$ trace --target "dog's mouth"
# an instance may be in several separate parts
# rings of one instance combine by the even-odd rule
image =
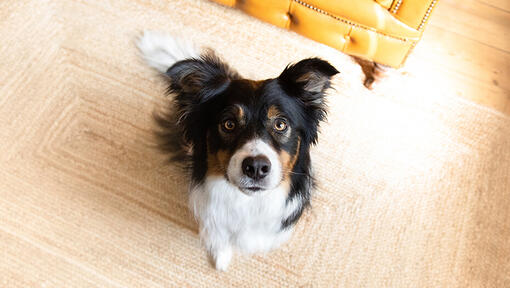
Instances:
[[[252,195],[256,193],[260,193],[266,191],[271,190],[280,185],[279,183],[273,187],[266,181],[246,181],[246,179],[239,179],[242,181],[232,181],[229,176],[225,173],[224,177],[228,182],[235,186],[243,193],[247,195]]]
[[[267,188],[260,185],[238,185],[230,179],[226,173],[224,176],[227,181],[236,186],[237,186],[240,191],[246,194],[251,194],[262,191],[267,190]]]
[[[264,188],[255,186],[251,187],[242,187],[241,190],[246,190],[252,192],[256,192],[264,190]]]
[[[238,186],[239,190],[243,193],[247,195],[254,195],[258,193],[261,193],[268,190],[268,188],[263,186]]]

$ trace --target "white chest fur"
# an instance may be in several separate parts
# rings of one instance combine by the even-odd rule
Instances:
[[[282,220],[289,216],[297,208],[296,201],[286,204],[286,199],[288,192],[286,187],[279,186],[275,189],[256,193],[252,195],[246,195],[222,177],[213,176],[206,179],[204,183],[193,188],[190,195],[190,207],[199,223],[200,237],[215,262],[217,269],[224,270],[228,267],[232,253],[232,248],[236,248],[242,252],[249,253],[267,251],[276,247],[287,240],[291,233],[291,229],[281,230]]]

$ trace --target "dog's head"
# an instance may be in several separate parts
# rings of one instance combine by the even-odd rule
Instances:
[[[325,92],[330,86],[330,78],[339,72],[327,62],[317,58],[306,59],[287,67],[277,78],[260,81],[244,80],[211,52],[198,59],[190,59],[178,62],[167,70],[170,81],[170,91],[175,94],[175,100],[178,107],[177,124],[186,143],[192,147],[191,155],[194,180],[199,182],[208,176],[217,175],[226,179],[246,194],[272,189],[284,183],[290,183],[293,175],[308,172],[310,145],[316,143],[319,123],[326,118]]]

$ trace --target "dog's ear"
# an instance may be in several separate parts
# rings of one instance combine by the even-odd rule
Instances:
[[[169,91],[177,94],[177,101],[180,98],[188,98],[180,100],[190,101],[195,104],[203,103],[216,94],[220,93],[227,87],[231,80],[240,78],[240,76],[210,50],[203,54],[198,59],[187,59],[176,63],[167,70],[166,74],[169,78],[170,86]]]
[[[173,130],[178,130],[175,134],[179,134],[181,137],[182,146],[189,147],[194,147],[191,149],[201,151],[204,146],[205,136],[204,131],[206,131],[205,126],[209,124],[206,114],[208,113],[204,105],[209,101],[213,99],[227,88],[232,80],[239,79],[240,76],[210,50],[198,57],[180,61],[171,66],[165,73],[168,78],[169,85],[168,92],[174,95],[174,102],[176,107],[173,107],[175,112],[173,116],[174,121],[170,122]]]
[[[311,124],[307,132],[307,138],[311,143],[315,143],[317,139],[317,131],[319,122],[325,120],[326,115],[325,92],[331,85],[330,81],[332,76],[336,75],[339,71],[326,61],[316,58],[308,58],[294,64],[287,66],[277,79],[279,84],[286,92],[292,96],[297,97],[304,106],[308,122]]]
[[[284,89],[298,97],[306,104],[310,102],[312,104],[320,101],[321,100],[326,89],[330,87],[330,81],[331,77],[338,73],[338,70],[326,61],[316,58],[309,58],[288,66],[277,79]]]

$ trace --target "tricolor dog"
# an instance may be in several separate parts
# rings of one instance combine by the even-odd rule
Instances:
[[[178,39],[153,32],[145,32],[138,42],[138,46],[148,64],[161,72],[167,78],[174,114],[157,116],[158,123],[164,128],[162,136],[166,149],[181,149],[190,168],[190,207],[199,224],[199,234],[217,269],[226,271],[234,251],[250,253],[271,250],[288,239],[294,226],[309,203],[313,182],[309,148],[317,142],[319,124],[326,118],[325,92],[330,86],[330,78],[339,72],[326,61],[316,58],[309,58],[287,66],[277,78],[258,81],[243,78],[210,50],[198,53],[196,49]]]

